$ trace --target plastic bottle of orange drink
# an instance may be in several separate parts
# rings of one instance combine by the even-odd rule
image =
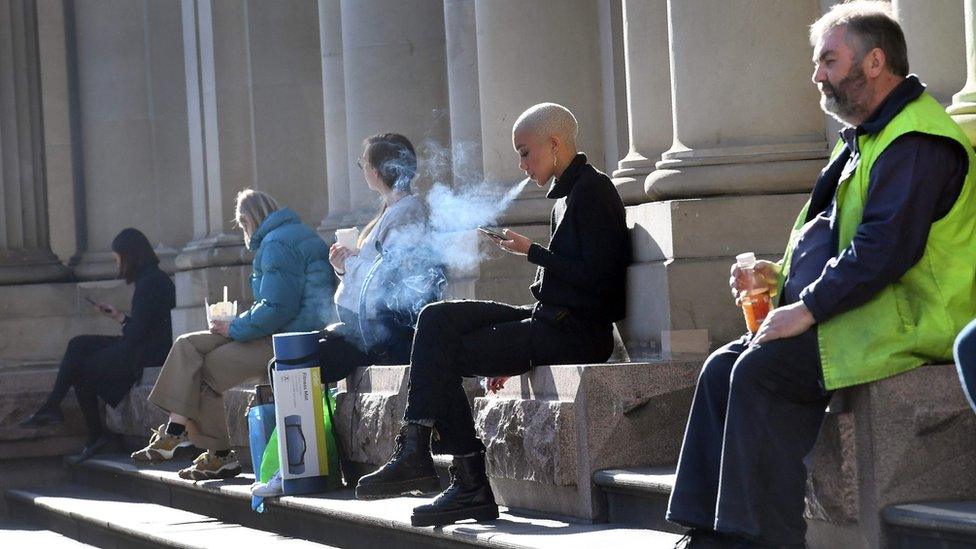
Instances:
[[[756,258],[754,252],[747,252],[736,256],[737,265],[742,273],[742,287],[739,295],[742,309],[748,330],[752,333],[756,332],[772,307],[770,292],[768,286],[757,277],[755,272]]]

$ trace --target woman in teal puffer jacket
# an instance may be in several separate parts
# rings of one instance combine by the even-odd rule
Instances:
[[[222,395],[227,390],[248,380],[265,376],[267,364],[273,353],[271,336],[275,333],[318,330],[327,324],[333,313],[329,298],[335,287],[335,279],[328,258],[329,246],[290,209],[280,207],[272,197],[259,191],[244,190],[237,196],[236,221],[244,233],[245,245],[254,252],[251,279],[254,304],[231,321],[211,320],[209,330],[182,335],[175,341],[149,398],[151,402],[170,413],[168,424],[157,429],[146,447],[132,454],[134,461],[155,461],[172,459],[178,448],[192,445],[207,450],[178,474],[184,479],[203,480],[234,477],[242,469],[230,446]]]

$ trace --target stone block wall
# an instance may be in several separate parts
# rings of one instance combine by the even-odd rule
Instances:
[[[476,428],[486,445],[489,472],[498,500],[506,505],[587,520],[600,521],[606,516],[600,498],[595,497],[592,476],[595,471],[606,468],[667,465],[676,463],[701,359],[685,361],[579,365],[539,366],[527,375],[511,379],[500,393],[476,399],[474,408]]]
[[[811,474],[808,487],[807,510],[810,547],[885,547],[880,515],[883,509],[892,504],[938,500],[976,499],[976,418],[965,399],[953,364],[925,366],[878,382],[842,390],[837,393],[810,461]]]

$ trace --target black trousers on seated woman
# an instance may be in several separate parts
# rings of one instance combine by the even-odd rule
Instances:
[[[432,442],[432,451],[439,454],[464,455],[484,450],[484,445],[476,436],[472,412],[462,385],[462,377],[484,376],[489,377],[522,375],[537,365],[603,363],[613,354],[612,324],[588,320],[582,315],[570,313],[567,309],[539,304],[522,307],[487,301],[463,300],[434,303],[424,308],[420,316],[412,350],[409,393],[405,421],[434,421],[438,435]]]
[[[73,386],[89,435],[89,442],[94,441],[104,433],[98,405],[98,398],[114,407],[122,400],[131,387],[141,377],[142,367],[121,336],[83,335],[71,338],[61,362],[54,386],[42,410],[49,411],[60,410],[60,404]]]
[[[388,365],[405,364],[409,362],[411,345],[414,333],[412,328],[398,325],[392,318],[380,318],[361,323],[358,316],[347,310],[340,308],[339,315],[341,322],[331,325],[321,333],[318,348],[318,356],[322,383],[333,383],[345,378],[356,368],[374,365]]]

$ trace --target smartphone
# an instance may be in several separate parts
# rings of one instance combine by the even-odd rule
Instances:
[[[84,296],[84,299],[94,306],[98,308],[100,312],[107,312],[108,310],[103,306],[101,306],[95,301],[88,296]]]
[[[497,240],[508,240],[508,238],[503,234],[493,229],[485,227],[478,227],[477,230],[481,232],[490,238]]]

